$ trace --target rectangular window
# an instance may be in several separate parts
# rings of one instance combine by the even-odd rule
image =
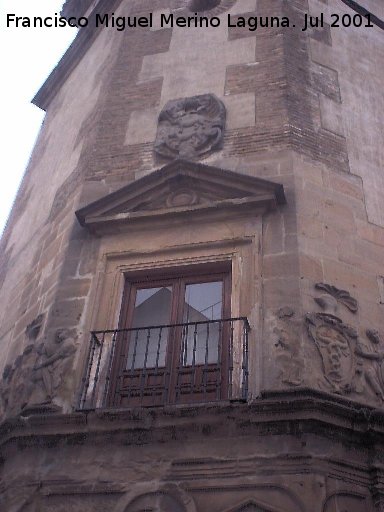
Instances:
[[[126,283],[109,396],[110,405],[122,407],[140,405],[162,405],[166,403],[181,403],[224,399],[228,393],[228,374],[232,348],[229,342],[233,328],[230,321],[230,269],[211,271],[207,267],[205,272],[193,272],[189,269],[182,273],[162,277],[148,276],[128,277]]]

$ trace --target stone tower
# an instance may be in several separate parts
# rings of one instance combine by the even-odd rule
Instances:
[[[349,0],[66,0],[62,15],[89,20],[33,100],[47,115],[1,243],[0,294],[1,427],[0,509],[9,512],[109,511],[118,512],[374,512],[384,511],[384,294],[383,123],[384,36],[382,0],[362,0],[365,10]]]

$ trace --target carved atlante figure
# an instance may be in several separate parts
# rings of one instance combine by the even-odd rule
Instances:
[[[32,392],[32,388],[30,376],[32,368],[36,359],[36,354],[32,343],[24,349],[23,353],[16,358],[12,365],[9,364],[4,368],[0,390],[1,402],[1,408],[0,415],[6,414],[9,416],[17,415],[26,404]]]
[[[62,329],[57,331],[53,339],[47,342],[42,343],[37,349],[38,356],[31,377],[34,387],[32,394],[28,402],[28,406],[51,404],[55,394],[55,391],[61,383],[66,365],[66,361],[75,351],[75,339],[72,332],[67,329]]]
[[[301,322],[294,318],[295,312],[289,307],[283,307],[277,312],[276,325],[273,330],[276,337],[276,341],[275,345],[277,352],[276,358],[280,363],[282,367],[282,373],[281,378],[283,383],[298,387],[302,383],[303,363],[300,353],[300,340]]]
[[[358,339],[356,350],[356,355],[359,356],[358,366],[356,372],[358,380],[355,386],[356,392],[363,393],[365,388],[362,378],[366,381],[365,382],[382,401],[384,401],[384,350],[379,350],[378,348],[382,341],[378,331],[371,330],[367,330],[366,334],[371,343],[370,347]],[[369,364],[364,364],[364,360]]]

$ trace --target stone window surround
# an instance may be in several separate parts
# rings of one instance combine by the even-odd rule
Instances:
[[[76,215],[81,225],[100,238],[99,252],[94,256],[99,263],[93,284],[84,326],[83,354],[78,355],[85,361],[89,347],[89,331],[115,330],[118,326],[125,282],[128,275],[140,272],[165,272],[196,265],[203,266],[222,261],[231,262],[231,303],[230,314],[232,318],[247,317],[251,330],[249,337],[249,383],[250,396],[258,394],[261,386],[262,334],[261,312],[262,304],[261,256],[262,252],[263,215],[276,209],[285,202],[284,190],[281,184],[219,168],[182,160],[176,160],[160,169],[78,210]]]
[[[249,367],[250,374],[249,385],[254,395],[260,387],[261,377],[259,365],[261,360],[260,331],[254,327],[259,323],[255,313],[259,308],[255,306],[255,290],[252,284],[259,278],[260,268],[257,257],[261,230],[261,217],[256,217],[257,228],[253,235],[246,234],[233,238],[180,245],[149,251],[114,252],[111,248],[117,237],[109,238],[103,251],[102,262],[102,268],[97,275],[94,297],[84,340],[82,359],[85,359],[89,344],[89,331],[98,330],[115,329],[118,325],[126,280],[129,275],[144,271],[154,272],[196,265],[200,267],[214,263],[225,262],[231,262],[231,317],[247,316],[251,326],[249,341],[250,350]],[[254,260],[248,275],[243,272],[244,267],[250,260]],[[200,229],[204,233],[204,225]]]

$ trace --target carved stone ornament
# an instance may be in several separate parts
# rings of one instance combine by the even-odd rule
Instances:
[[[44,318],[44,314],[40,314],[26,327],[26,331],[25,332],[27,336],[30,340],[36,340],[40,332],[43,322]]]
[[[171,510],[175,512],[185,512],[185,508],[181,504],[177,502],[175,498],[166,494],[160,493],[152,493],[138,498],[126,508],[125,512],[147,512],[145,511],[161,512]]]
[[[263,508],[255,503],[253,501],[248,501],[240,505],[238,505],[234,508],[229,509],[231,510],[227,510],[224,512],[268,512],[263,506]]]
[[[356,313],[358,309],[358,305],[357,300],[352,297],[349,292],[345,290],[341,290],[332,285],[324,283],[317,283],[314,288],[325,292],[336,299],[337,302],[342,304],[348,308],[351,312]]]
[[[228,215],[235,215],[237,211],[246,210],[252,211],[251,215],[260,215],[268,211],[273,211],[286,202],[283,186],[278,183],[212,166],[190,161],[178,159],[168,163],[158,170],[133,182],[78,210],[76,215],[81,225],[98,235],[110,234],[113,232],[121,234],[123,230],[131,232],[164,219],[165,223],[171,216],[175,222],[185,223],[186,213],[191,220],[201,218],[208,219],[211,214],[217,222],[220,217],[226,222]]]
[[[355,350],[357,335],[356,331],[350,326],[343,323],[341,319],[333,315],[325,313],[308,313],[306,316],[306,324],[309,336],[315,344],[318,350],[322,360],[323,371],[326,387],[336,393],[342,394],[351,392],[353,388],[353,382],[355,371]]]
[[[150,482],[141,484],[140,490],[134,486],[125,493],[118,502],[112,512],[161,512],[165,511],[180,512],[197,512],[193,498],[183,489],[178,485],[173,483]]]
[[[193,13],[210,17],[213,16],[219,16],[226,11],[232,8],[238,0],[174,0],[174,4],[175,8],[171,11],[180,15],[187,16]]]
[[[197,158],[218,149],[222,146],[226,117],[226,110],[224,105],[213,93],[169,101],[159,115],[157,135],[154,148],[156,153],[166,158],[172,159],[183,158],[188,160]]]
[[[12,365],[8,365],[4,368],[0,395],[2,412],[9,416],[20,414],[29,414],[43,412],[55,412],[60,409],[54,402],[58,389],[69,369],[68,365],[71,360],[70,356],[76,351],[75,342],[75,335],[72,329],[59,329],[54,336],[37,345],[30,344],[26,347],[21,355],[17,357]]]
[[[276,323],[273,332],[276,337],[275,345],[276,349],[276,359],[281,369],[281,379],[283,383],[292,386],[299,386],[302,382],[302,377],[304,365],[303,359],[300,355],[300,334],[302,330],[302,321],[295,318],[295,313],[293,309],[289,307],[283,307],[276,313]]]
[[[367,329],[366,336],[371,343],[365,343],[359,338],[357,342],[356,353],[357,359],[356,374],[355,391],[360,394],[366,394],[370,389],[380,401],[384,403],[384,350],[383,341],[378,331]]]

